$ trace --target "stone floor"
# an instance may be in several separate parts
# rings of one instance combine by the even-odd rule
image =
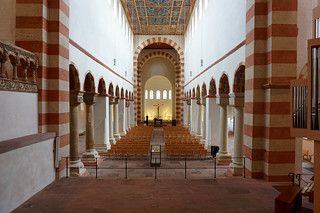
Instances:
[[[153,212],[228,212],[232,213],[241,212],[251,213],[269,212],[273,212],[274,206],[274,198],[279,194],[270,184],[260,181],[249,179],[235,178],[208,180],[112,180],[87,178],[75,178],[63,179],[50,185],[18,208],[14,212],[75,212]]]
[[[98,179],[93,178],[96,174],[96,167],[87,167],[87,177],[63,179],[52,184],[19,207],[15,212],[255,212],[273,212],[274,204],[274,199],[285,187],[273,186],[269,183],[240,177],[233,177],[229,165],[217,165],[216,170],[216,179],[214,179],[215,160],[209,157],[203,160],[195,159],[182,160],[176,159],[168,159],[165,152],[162,129],[156,128],[151,145],[162,144],[162,154],[161,167],[156,170],[150,166],[149,159],[128,159],[126,168],[126,159],[101,159],[97,171]],[[304,206],[309,208],[298,212],[311,212],[312,205],[304,198]],[[80,150],[85,151],[85,137],[81,136]],[[233,146],[233,137],[229,137],[228,147],[232,154]],[[303,168],[307,167],[310,172],[312,165],[304,163]]]
[[[187,161],[180,159],[171,159],[167,158],[163,136],[163,128],[155,128],[151,145],[161,145],[162,149],[161,156],[161,165],[155,172],[155,168],[150,166],[150,162],[149,158],[141,159],[128,158],[126,167],[126,160],[124,159],[105,158],[101,160],[98,166],[97,174],[99,178],[123,179],[127,176],[128,179],[132,178],[137,179],[161,179],[165,178],[174,179],[183,179],[187,177],[189,179],[213,179],[216,171],[216,177],[232,177],[229,165],[217,165],[215,168],[215,162],[213,158],[209,156],[204,159],[187,159]],[[96,176],[96,166],[91,167],[87,166],[86,168],[90,176]]]

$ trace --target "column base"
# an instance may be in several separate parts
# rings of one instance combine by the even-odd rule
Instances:
[[[95,149],[91,149],[93,150],[86,150],[82,155],[82,159],[86,161],[87,160],[95,160],[100,157],[98,153]]]
[[[203,136],[200,134],[196,133],[196,137],[200,139],[203,139]]]
[[[109,138],[110,147],[110,149],[112,144],[113,146],[116,142],[116,141],[114,137],[113,138]]]
[[[106,156],[108,151],[111,147],[110,144],[97,144],[96,143],[95,148],[100,156]]]
[[[120,135],[122,137],[126,135],[128,133],[125,131],[123,132],[121,132]]]
[[[82,160],[79,160],[75,161],[70,161],[70,167],[69,165],[70,172],[70,176],[81,176],[85,174],[86,173],[86,169],[84,168],[84,164],[80,161]]]
[[[120,139],[121,137],[120,133],[116,133],[115,135],[114,133],[114,137],[116,141]]]
[[[231,155],[227,152],[221,152],[217,154],[218,165],[229,165],[231,162]]]
[[[209,143],[207,139],[206,142],[206,146],[205,147],[206,149],[211,151],[211,146],[210,141]]]
[[[232,174],[235,176],[242,176],[243,174],[243,169],[244,167],[242,162],[232,162],[231,164],[230,162],[230,166],[232,170]]]
[[[207,140],[203,138],[201,140],[200,138],[200,143],[204,145],[204,147],[205,147]]]

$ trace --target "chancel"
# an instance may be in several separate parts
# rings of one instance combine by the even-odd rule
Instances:
[[[320,212],[320,53],[320,0],[26,0],[0,0],[0,212],[224,212]]]

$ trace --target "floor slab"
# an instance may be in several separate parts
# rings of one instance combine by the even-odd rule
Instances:
[[[120,212],[231,212],[251,212],[255,213],[264,212],[273,212],[274,206],[274,198],[279,194],[270,184],[260,181],[249,179],[236,178],[196,180],[117,180],[86,178],[75,178],[63,179],[50,185],[18,208],[13,212]]]

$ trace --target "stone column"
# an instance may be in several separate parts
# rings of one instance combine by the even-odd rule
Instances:
[[[230,105],[234,106],[235,118],[234,139],[234,153],[232,163],[229,165],[232,169],[233,175],[242,175],[243,171],[243,116],[244,98],[243,94],[238,95],[232,94],[230,100]]]
[[[196,119],[197,125],[197,132],[196,130],[197,135],[201,140],[202,138],[202,106],[200,97],[197,101],[197,121]]]
[[[184,100],[183,103],[183,127],[187,128],[188,127],[187,112],[187,100]]]
[[[114,132],[113,127],[114,123],[113,120],[114,122],[114,118],[113,111],[114,113],[113,107],[114,109],[113,98],[111,97],[109,97],[109,141],[111,145],[114,144],[115,144]]]
[[[218,128],[220,129],[219,140],[220,146],[220,150],[218,156],[219,161],[229,161],[231,160],[231,156],[228,152],[227,147],[228,134],[227,125],[227,106],[229,103],[228,97],[220,97],[217,99],[220,109],[220,115],[219,124]]]
[[[135,121],[135,115],[134,106],[134,102],[135,101],[131,100],[130,107],[130,117],[131,115],[130,120],[130,126],[131,128],[135,126],[136,126]]]
[[[97,97],[97,101],[94,107],[94,124],[95,130],[94,128],[95,136],[95,147],[99,154],[105,155],[108,149],[110,149],[109,134],[109,126],[108,128],[109,122],[109,97],[105,95],[100,95]]]
[[[215,145],[219,146],[219,128],[217,128],[219,124],[219,111],[220,111],[219,107],[216,103],[216,97],[214,96],[208,96],[206,102],[206,115],[207,113],[206,120],[206,145],[207,149],[211,149],[211,145]]]
[[[113,124],[114,128],[113,130],[115,139],[118,140],[121,138],[119,131],[119,114],[118,116],[119,110],[119,106],[118,101],[120,100],[116,99],[115,98],[115,102],[113,108],[114,106],[113,110],[114,116],[114,123],[113,121],[114,125]]]
[[[187,127],[189,130],[190,132],[191,126],[191,120],[190,122],[191,118],[191,102],[190,98],[187,102]]]
[[[191,134],[196,134],[197,129],[196,126],[197,128],[196,124],[197,120],[195,119],[197,118],[196,114],[197,110],[196,111],[197,103],[196,99],[192,98],[194,99],[191,99],[191,106],[190,121],[191,130]]]
[[[93,105],[95,104],[96,100],[96,98],[95,93],[91,93],[87,92],[84,95],[84,101],[86,105],[86,150],[84,154],[83,152],[83,159],[86,160],[94,160],[99,157],[98,152],[95,150],[94,145],[94,118]]]
[[[125,112],[126,114],[125,109],[126,111],[125,106],[125,100],[126,99],[123,98],[119,99],[118,109],[119,125],[119,130],[120,136],[124,136],[126,133],[126,121]]]
[[[79,115],[79,108],[78,110],[79,105],[83,102],[83,94],[79,92],[74,91],[70,91],[70,167],[69,165],[70,170],[70,174],[73,176],[79,176],[81,175],[86,171],[82,162],[81,161],[79,151],[79,125],[78,121]]]
[[[207,117],[206,108],[206,98],[204,98],[202,104],[202,133],[203,143],[206,144],[206,139],[207,141],[206,134],[206,127],[207,125],[206,120],[207,122],[206,117]],[[206,149],[206,146],[205,147]]]
[[[130,101],[128,100],[126,100],[126,131],[128,132],[130,129]]]

